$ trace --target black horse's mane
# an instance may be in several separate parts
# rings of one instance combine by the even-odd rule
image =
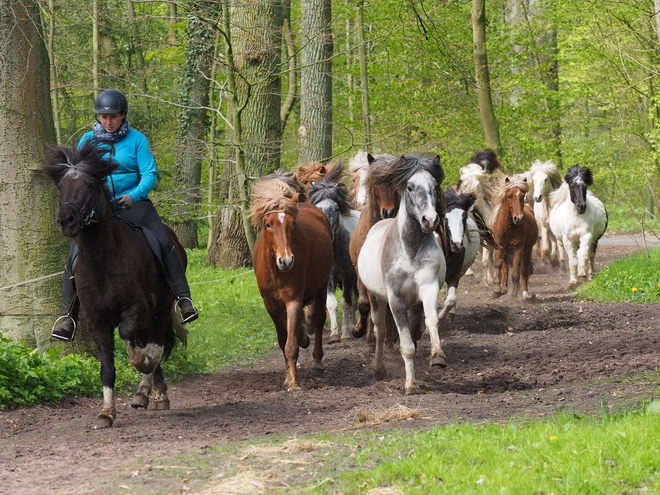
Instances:
[[[584,181],[587,186],[591,186],[593,184],[593,180],[592,173],[590,169],[586,167],[581,167],[577,164],[571,166],[565,175],[564,180],[569,184],[578,177],[579,177]]]
[[[280,180],[286,184],[299,194],[299,202],[306,202],[307,192],[305,186],[299,182],[295,173],[280,168],[269,174],[259,177],[259,181],[272,180]]]
[[[402,191],[412,176],[421,171],[428,171],[436,181],[439,188],[445,177],[445,173],[440,163],[440,159],[439,155],[424,154],[405,154],[391,161],[382,167],[374,167],[369,176],[372,185],[385,184],[392,184],[397,190]]]
[[[344,172],[343,165],[339,162],[330,167],[323,178],[311,185],[310,190],[310,200],[312,204],[317,204],[324,199],[328,199],[336,203],[342,216],[350,215],[351,208],[348,189],[343,182]]]
[[[119,164],[110,159],[105,157],[108,153],[108,146],[111,143],[95,139],[91,139],[84,142],[80,148],[71,148],[55,145],[48,146],[45,158],[45,165],[41,168],[49,177],[58,184],[64,176],[71,171],[77,171],[90,176],[96,179],[101,180],[108,176],[118,168]]]
[[[476,151],[470,158],[470,163],[475,163],[479,165],[487,172],[491,174],[497,170],[501,170],[502,166],[498,159],[497,154],[495,151],[489,148],[484,149]]]

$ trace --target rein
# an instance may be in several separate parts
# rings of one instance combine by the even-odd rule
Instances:
[[[72,202],[65,202],[60,205],[60,210],[66,206],[69,205],[77,209],[80,215],[81,215],[80,226],[81,229],[87,227],[93,223],[100,223],[101,220],[94,219],[94,215],[96,214],[96,210],[93,207],[87,216],[85,216],[84,210],[88,203],[91,199],[91,197],[80,207]],[[111,214],[111,216],[115,216],[124,211],[126,208],[121,208]]]

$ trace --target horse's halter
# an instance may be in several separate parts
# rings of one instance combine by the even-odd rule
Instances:
[[[79,206],[74,203],[69,201],[65,202],[60,205],[60,212],[65,206],[70,205],[77,209],[81,217],[80,222],[80,227],[81,229],[88,226],[92,223],[98,223],[98,220],[94,219],[96,211],[93,207],[89,213],[90,214],[85,215],[85,208],[91,199],[91,195],[85,202],[82,206]]]

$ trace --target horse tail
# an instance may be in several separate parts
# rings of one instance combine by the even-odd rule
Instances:
[[[480,239],[480,244],[484,247],[488,249],[493,250],[497,247],[494,239],[492,229],[488,227],[488,225],[486,220],[479,209],[473,206],[472,213],[472,217],[476,224]]]
[[[187,340],[188,330],[184,326],[176,310],[176,304],[174,304],[171,311],[171,319],[174,330],[174,333],[176,337],[183,346],[187,346]]]

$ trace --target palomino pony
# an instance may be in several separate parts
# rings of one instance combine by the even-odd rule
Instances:
[[[513,298],[519,298],[520,287],[522,289],[522,300],[532,300],[535,296],[528,292],[528,278],[533,273],[532,260],[532,252],[538,237],[538,228],[532,209],[525,203],[525,197],[531,187],[527,177],[521,175],[501,176],[493,195],[493,209],[489,223],[493,230],[493,236],[497,246],[495,254],[495,266],[499,271],[499,286],[494,292],[494,298],[507,293],[509,269],[511,269],[512,293]]]
[[[440,286],[445,277],[445,258],[434,232],[443,219],[439,209],[441,200],[439,187],[445,176],[438,157],[403,155],[394,161],[389,167],[371,172],[373,184],[394,184],[401,195],[400,207],[396,218],[385,219],[377,223],[371,228],[359,255],[358,268],[364,284],[370,292],[371,307],[376,343],[372,366],[372,370],[376,379],[384,379],[386,372],[383,362],[383,349],[386,312],[389,305],[398,330],[401,355],[404,360],[406,373],[405,394],[412,394],[420,392],[414,374],[414,359],[419,330],[409,321],[409,311],[418,306],[423,306],[426,327],[431,339],[431,366],[447,367],[447,360],[441,346],[438,330],[438,298]]]
[[[559,252],[556,238],[549,226],[549,218],[550,206],[549,197],[550,193],[560,187],[563,181],[563,177],[553,162],[549,160],[544,162],[537,160],[533,162],[529,172],[533,185],[534,214],[539,228],[539,241],[537,245],[540,260],[549,264],[553,267],[559,266],[561,260],[565,260],[565,253]]]
[[[581,282],[591,280],[594,267],[594,261],[599,240],[606,230],[608,222],[608,214],[602,202],[586,188],[593,184],[592,174],[589,168],[581,167],[576,164],[569,169],[564,178],[565,182],[555,191],[550,196],[550,206],[549,225],[557,239],[560,250],[565,248],[568,259],[570,279],[569,284],[574,286]]]
[[[460,280],[474,261],[482,241],[494,247],[491,232],[481,214],[475,217],[480,222],[477,224],[471,215],[476,197],[474,193],[465,193],[457,194],[453,188],[448,188],[444,194],[446,212],[445,216],[444,243],[444,251],[446,259],[446,273],[445,277],[446,289],[446,295],[444,305],[439,315],[439,319],[446,317],[451,321],[454,315],[454,311],[457,301],[457,288]]]
[[[113,213],[114,209],[105,178],[117,168],[118,164],[104,158],[109,149],[98,141],[89,140],[78,150],[55,146],[49,148],[43,171],[59,188],[61,195],[61,205],[57,218],[58,228],[77,245],[79,252],[75,269],[76,290],[86,319],[88,333],[98,347],[103,391],[103,407],[93,424],[94,429],[111,427],[116,417],[114,390],[115,377],[114,354],[114,328],[118,327],[120,337],[126,344],[131,364],[144,374],[130,405],[135,408],[147,408],[153,390],[152,406],[158,409],[169,409],[167,389],[160,363],[168,357],[177,339],[186,344],[186,333],[174,309],[174,296],[144,236]],[[186,256],[174,233],[170,231],[171,238],[185,266]]]
[[[349,198],[348,187],[343,183],[344,171],[340,162],[329,167],[325,176],[310,186],[310,202],[321,210],[329,218],[333,235],[332,240],[334,259],[332,270],[328,281],[326,306],[328,311],[331,324],[331,332],[328,343],[335,343],[348,338],[356,323],[355,314],[357,307],[357,275],[349,254],[349,245],[351,236],[356,227],[359,220],[359,211],[352,208]],[[340,332],[337,316],[337,300],[335,292],[339,285],[342,290],[342,308],[343,318]]]
[[[286,377],[284,385],[289,391],[300,389],[296,371],[299,347],[308,348],[310,340],[303,327],[303,306],[310,305],[306,318],[306,327],[314,331],[315,339],[313,353],[314,369],[322,369],[322,340],[328,279],[333,262],[331,227],[325,215],[313,205],[298,202],[300,194],[279,179],[258,180],[254,185],[250,213],[253,223],[260,229],[253,249],[253,263],[257,284],[267,310],[275,326],[279,345],[284,355],[286,366]]]
[[[349,249],[349,253],[358,275],[357,283],[358,287],[358,309],[360,316],[352,334],[356,338],[360,338],[367,334],[367,343],[372,344],[374,341],[372,321],[369,317],[370,311],[369,297],[367,288],[362,284],[357,263],[362,246],[371,227],[381,220],[395,217],[399,204],[399,193],[394,185],[381,180],[375,183],[372,178],[382,173],[397,159],[393,156],[384,154],[375,156],[367,154],[368,164],[365,171],[366,175],[362,184],[365,189],[367,198],[357,226],[351,238]],[[388,344],[395,344],[397,337],[396,332],[392,331],[392,335],[388,334]]]

